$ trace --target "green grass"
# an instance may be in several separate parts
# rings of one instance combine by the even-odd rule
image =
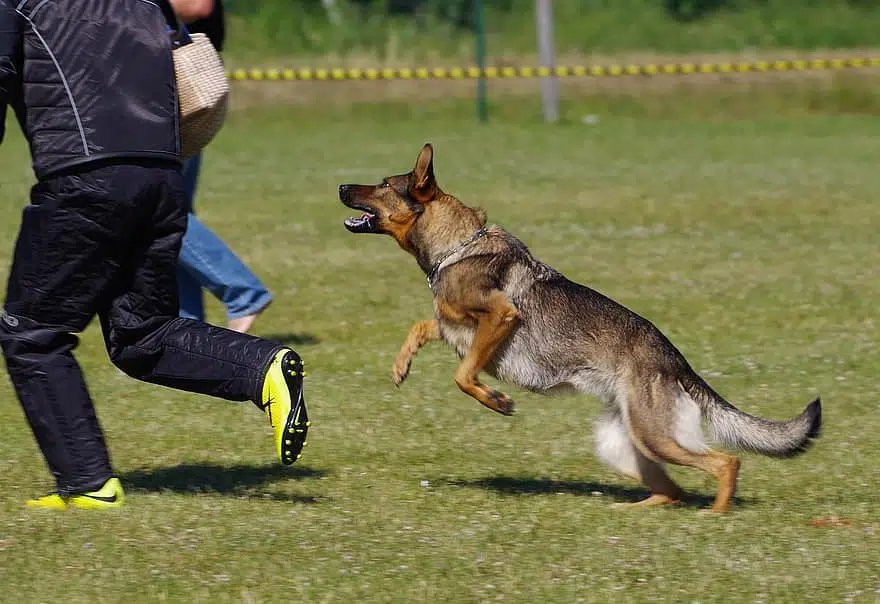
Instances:
[[[806,2],[798,0],[692,0],[689,4],[720,5],[691,21],[676,21],[665,9],[665,0],[554,0],[554,27],[557,53],[569,56],[605,55],[624,52],[685,53],[744,52],[785,49],[814,50],[875,47],[880,16],[880,4],[874,1],[830,0]],[[465,22],[449,16],[461,2],[438,0],[432,4],[446,10],[425,10],[419,20],[410,13],[388,14],[377,1],[372,9],[339,0],[338,18],[334,23],[316,2],[293,2],[286,0],[229,3],[230,19],[228,57],[238,63],[286,59],[325,64],[351,58],[372,57],[375,62],[439,61],[472,63],[474,56],[474,35]],[[533,0],[512,0],[508,2],[486,1],[485,22],[489,60],[523,58],[534,61],[536,42]]]
[[[880,499],[877,324],[880,124],[873,116],[835,115],[832,105],[769,106],[723,103],[666,114],[646,97],[640,106],[570,99],[563,124],[543,126],[534,102],[496,103],[490,125],[476,125],[469,101],[414,106],[260,107],[235,113],[207,155],[197,211],[258,271],[277,297],[255,332],[294,345],[311,366],[306,390],[314,425],[303,459],[290,469],[274,464],[270,428],[256,408],[137,383],[110,367],[96,327],[89,327],[78,350],[129,502],[119,513],[37,513],[23,509],[22,501],[53,487],[7,380],[0,382],[0,580],[4,601],[367,602],[835,602],[880,600]],[[338,202],[335,188],[344,182],[370,182],[411,168],[420,144],[432,140],[439,184],[522,238],[539,258],[653,320],[713,385],[744,410],[773,418],[791,417],[819,393],[825,402],[825,436],[804,457],[783,461],[745,456],[736,507],[722,518],[697,514],[714,494],[715,482],[695,470],[673,469],[673,474],[697,499],[683,507],[636,512],[610,509],[612,503],[641,496],[645,491],[599,464],[592,454],[592,422],[601,405],[590,397],[547,399],[504,386],[519,404],[516,417],[501,418],[460,393],[452,381],[456,358],[442,344],[423,349],[400,390],[391,385],[390,365],[412,321],[430,317],[431,298],[416,264],[388,238],[349,235],[341,223],[351,213]],[[5,278],[19,216],[31,181],[25,147],[14,131],[0,151],[1,279]],[[837,515],[852,526],[813,528],[811,521]],[[222,309],[211,299],[209,319],[223,323]],[[580,115],[597,112],[599,123],[583,124]]]

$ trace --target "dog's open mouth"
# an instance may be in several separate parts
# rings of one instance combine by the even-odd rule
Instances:
[[[352,217],[345,220],[344,223],[345,227],[351,232],[356,233],[374,233],[378,232],[378,227],[376,221],[376,215],[365,208],[354,207],[356,209],[363,210],[363,214],[359,217]]]
[[[354,233],[380,233],[377,218],[377,213],[375,209],[365,204],[358,201],[359,193],[364,187],[359,185],[340,185],[339,190],[339,199],[346,206],[352,209],[363,212],[359,217],[351,217],[345,220],[344,224],[347,230]]]

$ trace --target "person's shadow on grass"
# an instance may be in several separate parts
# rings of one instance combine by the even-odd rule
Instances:
[[[491,490],[507,495],[544,495],[560,493],[600,497],[609,497],[620,503],[634,503],[646,498],[650,494],[645,487],[630,487],[592,482],[556,480],[533,477],[514,477],[501,475],[472,480],[446,481],[450,485]],[[711,507],[715,497],[693,493],[686,493],[680,504],[687,507],[700,508]],[[740,506],[754,504],[754,500],[744,499],[736,496],[731,501],[731,505]]]
[[[320,339],[315,335],[308,333],[274,333],[264,334],[255,332],[255,334],[264,339],[284,345],[293,347],[315,345],[319,343]]]
[[[182,464],[170,467],[133,470],[122,474],[120,478],[126,490],[154,492],[171,492],[185,494],[217,494],[258,499],[267,499],[305,503],[316,503],[320,498],[286,493],[272,492],[265,490],[268,485],[284,481],[323,477],[326,472],[305,467],[287,467],[276,464],[261,466],[242,465],[228,466],[212,464]]]

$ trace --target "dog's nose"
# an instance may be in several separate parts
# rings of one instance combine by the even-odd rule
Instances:
[[[343,203],[347,203],[350,200],[352,187],[348,184],[343,184],[339,186],[339,198]]]

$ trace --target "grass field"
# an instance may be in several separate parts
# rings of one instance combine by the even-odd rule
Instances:
[[[10,602],[113,602],[126,601],[245,602],[880,602],[878,352],[880,124],[872,115],[844,114],[830,105],[779,102],[751,112],[744,102],[644,106],[572,99],[559,126],[545,127],[532,100],[495,104],[491,124],[477,125],[470,102],[312,107],[254,107],[236,112],[207,155],[197,211],[259,272],[277,298],[254,332],[293,345],[308,362],[307,398],[314,423],[305,456],[291,469],[275,464],[269,424],[254,406],[209,399],[131,381],[109,365],[96,327],[89,327],[78,350],[129,501],[119,513],[36,513],[22,509],[23,500],[53,488],[7,379],[0,382],[0,598]],[[745,455],[736,504],[728,516],[699,515],[713,497],[716,483],[693,469],[671,471],[693,497],[682,507],[638,511],[611,509],[613,502],[640,499],[646,492],[598,463],[592,453],[592,423],[601,406],[592,398],[546,399],[505,386],[519,406],[512,419],[493,414],[459,392],[452,379],[456,358],[442,344],[423,349],[400,390],[389,380],[392,361],[412,321],[429,317],[432,299],[417,265],[388,238],[349,235],[341,223],[351,213],[336,200],[337,185],[408,171],[422,142],[433,141],[439,184],[522,238],[539,258],[629,306],[658,325],[712,385],[744,410],[772,418],[790,418],[818,394],[824,400],[824,438],[803,457],[782,461]],[[18,220],[31,180],[25,146],[13,130],[0,152],[0,278],[5,279]],[[224,322],[219,304],[210,300],[210,320]],[[813,521],[835,517],[840,522],[814,527]]]

